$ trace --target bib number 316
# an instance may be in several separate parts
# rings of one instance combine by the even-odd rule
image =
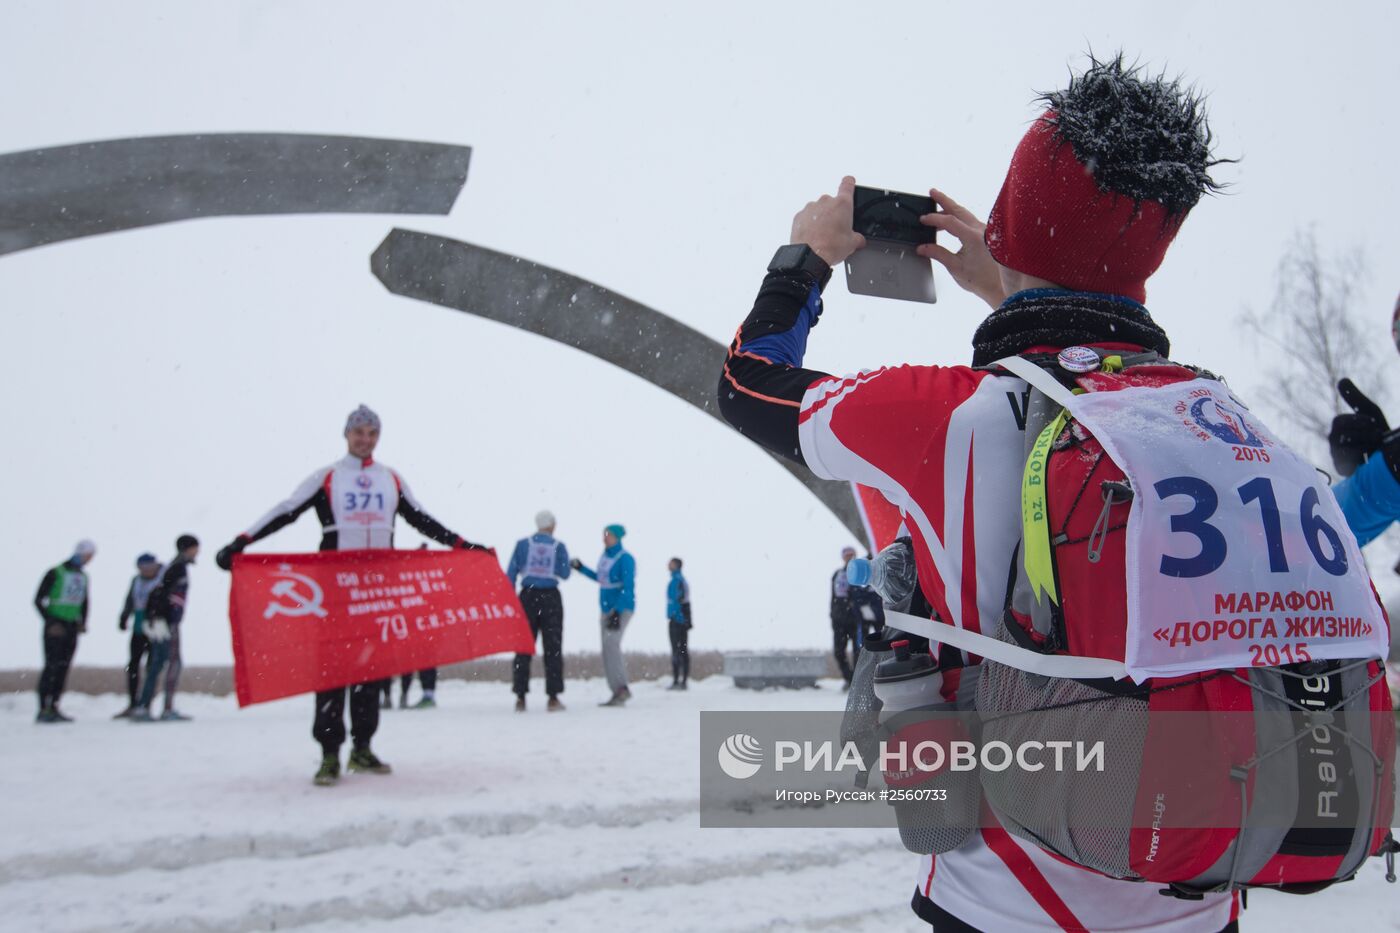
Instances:
[[[1210,521],[1220,508],[1220,497],[1214,486],[1199,477],[1178,476],[1161,480],[1152,487],[1161,501],[1180,497],[1187,498],[1193,503],[1189,511],[1170,516],[1170,532],[1194,536],[1199,544],[1199,553],[1189,558],[1162,554],[1159,570],[1162,575],[1180,578],[1194,578],[1212,574],[1225,563],[1229,547],[1225,533]],[[1321,495],[1315,487],[1309,486],[1303,489],[1297,512],[1303,537],[1312,558],[1322,570],[1335,577],[1344,576],[1348,570],[1347,554],[1337,530],[1317,513]],[[1290,568],[1284,544],[1283,521],[1271,479],[1259,476],[1233,489],[1243,506],[1257,504],[1271,573],[1288,573]]]

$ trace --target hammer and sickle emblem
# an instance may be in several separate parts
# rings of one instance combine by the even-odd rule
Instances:
[[[328,615],[322,604],[324,596],[321,588],[314,579],[293,572],[289,565],[283,565],[275,574],[283,578],[272,585],[270,592],[275,599],[265,607],[264,618],[269,619],[276,615],[295,617],[311,615],[323,618]],[[286,600],[285,604],[276,600]]]

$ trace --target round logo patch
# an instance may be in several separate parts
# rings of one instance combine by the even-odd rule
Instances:
[[[1059,352],[1057,359],[1059,366],[1064,370],[1075,373],[1086,373],[1098,370],[1101,365],[1100,357],[1094,350],[1081,346],[1066,347]]]
[[[1190,407],[1190,414],[1196,424],[1208,431],[1218,439],[1230,445],[1263,448],[1265,444],[1250,425],[1242,412],[1223,403],[1212,395],[1197,399]]]

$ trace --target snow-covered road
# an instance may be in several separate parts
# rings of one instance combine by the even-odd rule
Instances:
[[[565,714],[545,715],[539,692],[529,715],[514,714],[507,685],[446,682],[436,711],[386,712],[375,749],[396,768],[392,777],[350,775],[332,790],[310,786],[319,753],[309,737],[311,700],[305,697],[238,711],[231,700],[189,695],[182,702],[193,723],[138,726],[107,719],[122,704],[114,697],[70,696],[64,706],[79,722],[63,727],[35,727],[30,695],[0,696],[0,811],[0,929],[35,931],[210,931],[388,929],[396,931],[661,930],[920,929],[907,907],[916,863],[889,830],[700,830],[696,804],[699,713],[702,709],[829,709],[843,699],[831,682],[820,690],[753,693],[712,677],[680,695],[643,682],[626,710],[598,709],[604,690],[597,682],[570,682]],[[1400,901],[1374,861],[1357,881],[1305,899],[1255,892],[1243,920],[1245,929],[1400,929]]]

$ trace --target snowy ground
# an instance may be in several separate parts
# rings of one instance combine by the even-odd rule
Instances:
[[[907,906],[915,865],[890,830],[701,830],[695,810],[700,709],[824,709],[840,703],[839,689],[754,694],[713,677],[678,695],[643,682],[626,710],[599,709],[600,683],[570,682],[568,713],[515,715],[505,684],[445,683],[437,711],[387,713],[375,749],[396,768],[393,777],[349,776],[334,790],[310,786],[318,754],[308,735],[311,701],[305,697],[238,711],[230,700],[191,695],[182,702],[193,723],[139,726],[107,720],[122,704],[114,697],[71,696],[64,705],[79,721],[63,728],[34,726],[31,695],[0,695],[0,742],[7,767],[0,770],[0,929],[35,931],[211,931],[380,929],[410,931],[856,930],[919,929]],[[1301,899],[1256,892],[1244,919],[1245,929],[1400,929],[1400,899],[1373,861],[1357,882]]]

